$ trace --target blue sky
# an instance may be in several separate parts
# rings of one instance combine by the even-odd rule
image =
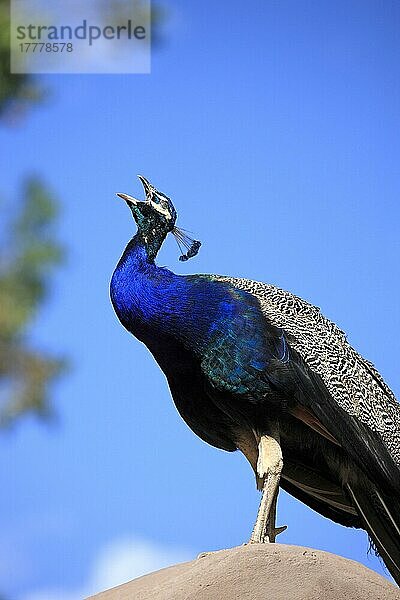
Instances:
[[[244,276],[273,283],[311,301],[347,332],[350,342],[377,366],[393,390],[399,394],[398,346],[399,246],[399,41],[400,7],[397,2],[359,1],[248,1],[190,3],[170,0],[161,45],[153,51],[151,75],[52,76],[42,79],[50,97],[16,127],[0,130],[2,194],[14,199],[21,177],[32,172],[43,176],[63,204],[58,233],[68,249],[68,261],[55,278],[51,297],[34,324],[32,338],[38,347],[63,353],[70,358],[71,370],[52,390],[59,420],[47,426],[30,417],[0,439],[0,589],[10,600],[77,598],[84,591],[126,579],[148,568],[196,556],[199,552],[242,544],[249,536],[259,501],[250,467],[241,455],[220,452],[197,439],[176,413],[163,376],[145,348],[121,328],[108,300],[108,281],[123,248],[135,229],[127,208],[114,192],[141,193],[136,173],[142,173],[174,200],[181,224],[204,243],[198,256],[187,263],[178,263],[178,250],[171,238],[163,248],[158,261],[179,273],[209,272]],[[369,554],[366,534],[336,526],[281,492],[278,522],[289,526],[279,541],[324,549],[355,559],[382,573],[379,561]],[[110,569],[110,579],[93,575]]]

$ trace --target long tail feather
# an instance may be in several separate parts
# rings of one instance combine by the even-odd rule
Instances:
[[[356,488],[347,484],[347,489],[370,537],[377,550],[395,581],[400,587],[400,501],[395,497],[384,494],[375,488],[367,491]]]

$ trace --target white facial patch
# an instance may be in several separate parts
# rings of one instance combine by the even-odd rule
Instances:
[[[160,204],[158,204],[151,200],[149,200],[150,203],[152,207],[155,210],[159,213],[163,215],[167,220],[171,220],[171,215],[168,209],[169,208],[164,207]],[[157,194],[158,196],[160,195],[158,194]]]

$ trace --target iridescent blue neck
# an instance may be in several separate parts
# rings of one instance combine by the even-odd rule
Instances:
[[[146,270],[155,268],[154,258],[149,250],[148,246],[143,237],[142,233],[138,232],[128,243],[117,265],[116,269],[133,269],[134,271],[141,270]]]
[[[155,356],[167,353],[173,339],[184,345],[189,341],[191,349],[205,347],[209,336],[213,335],[215,324],[219,319],[224,320],[239,307],[238,292],[232,294],[226,286],[220,282],[214,281],[212,276],[202,275],[194,275],[186,276],[178,275],[163,267],[158,267],[149,256],[147,247],[141,236],[137,235],[128,244],[114,272],[111,282],[111,298],[116,314],[124,327],[147,345]]]
[[[184,278],[173,273],[165,268],[157,266],[149,254],[148,247],[141,234],[137,234],[128,244],[114,272],[111,282],[111,299],[118,317],[124,326],[131,331],[133,326],[135,335],[141,339],[142,333],[150,327],[159,326],[164,326],[179,309],[184,295]]]

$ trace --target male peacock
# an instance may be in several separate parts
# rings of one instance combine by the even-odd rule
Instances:
[[[170,199],[140,176],[145,192],[144,202],[119,193],[132,211],[138,230],[127,246],[114,272],[111,283],[111,299],[117,315],[124,327],[146,345],[165,374],[177,409],[190,428],[203,440],[214,446],[228,451],[241,450],[252,466],[262,498],[250,542],[273,542],[283,527],[275,528],[276,500],[279,486],[323,515],[338,523],[366,530],[395,580],[400,583],[400,407],[392,393],[372,364],[363,358],[349,345],[343,332],[321,315],[320,310],[290,293],[269,285],[248,280],[205,274],[181,276],[155,264],[155,258],[167,234],[171,231],[188,250],[180,259],[186,260],[197,253],[200,245],[175,226],[177,214]]]

